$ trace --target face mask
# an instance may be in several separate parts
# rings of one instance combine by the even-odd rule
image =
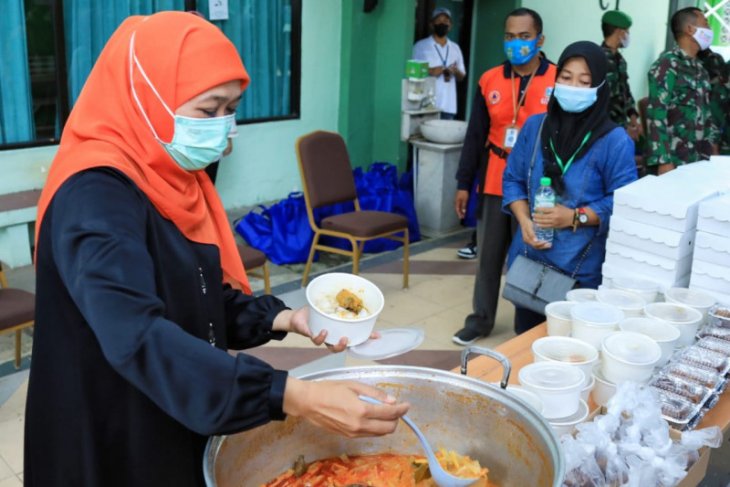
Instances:
[[[700,50],[705,50],[709,48],[712,44],[714,36],[714,33],[712,29],[700,27],[697,27],[696,30],[692,36],[700,46]]]
[[[136,102],[153,135],[180,167],[189,171],[200,170],[219,159],[227,146],[229,133],[235,123],[234,115],[209,118],[193,118],[174,114],[166,104],[145,73],[134,52],[134,43],[135,33],[130,42],[130,75],[131,91]],[[133,68],[135,64],[145,80],[162,105],[174,120],[174,133],[172,141],[168,143],[161,140],[158,136],[151,122],[142,107],[132,81]]]
[[[449,25],[445,24],[435,24],[434,27],[434,32],[438,37],[442,37],[446,36],[449,30]]]
[[[559,83],[555,84],[553,94],[564,111],[572,113],[577,113],[582,112],[591,106],[596,102],[598,89],[603,85],[605,81],[596,87],[576,87]]]
[[[504,51],[507,58],[511,64],[519,66],[526,64],[532,60],[539,51],[537,44],[538,43],[539,35],[534,39],[530,40],[514,39],[510,41],[504,41]]]
[[[626,48],[628,48],[630,43],[630,33],[628,32],[627,31],[621,42],[621,47]]]

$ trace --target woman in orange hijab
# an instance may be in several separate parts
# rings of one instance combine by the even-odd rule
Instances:
[[[300,381],[246,354],[230,355],[226,350],[250,348],[293,332],[308,336],[319,346],[326,336],[311,337],[305,308],[293,312],[274,296],[253,298],[220,200],[203,169],[222,154],[240,96],[249,79],[234,47],[214,25],[187,13],[169,12],[127,19],[111,37],[91,73],[67,123],[39,205],[37,240],[37,308],[26,417],[24,483],[28,486],[203,486],[202,459],[207,435],[233,433],[290,415],[302,416],[320,426],[352,436],[391,433],[409,405],[397,403],[380,390],[359,383]],[[367,405],[357,398],[362,393],[387,401],[383,406]],[[333,349],[340,352],[347,343],[341,342]]]

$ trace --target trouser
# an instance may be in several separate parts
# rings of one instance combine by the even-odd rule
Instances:
[[[515,333],[519,335],[529,330],[542,323],[546,320],[546,316],[528,309],[527,308],[515,307],[514,328]]]
[[[477,269],[473,297],[473,311],[465,320],[465,327],[485,336],[489,335],[494,327],[503,269],[508,249],[517,226],[515,219],[502,211],[502,197],[492,195],[484,195],[480,210],[477,216]]]
[[[454,113],[441,112],[440,115],[440,119],[445,120],[453,120],[456,118],[456,114]]]

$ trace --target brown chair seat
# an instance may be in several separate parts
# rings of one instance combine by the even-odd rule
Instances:
[[[35,304],[35,298],[32,293],[18,289],[0,289],[0,330],[8,329],[24,323],[30,322],[34,320]]]
[[[244,265],[245,269],[252,269],[257,268],[263,266],[266,262],[266,255],[258,249],[244,245],[238,245],[238,250]]]
[[[409,224],[407,218],[401,215],[392,213],[377,211],[360,211],[335,215],[325,218],[321,222],[322,229],[343,232],[359,237],[371,237],[401,230]]]

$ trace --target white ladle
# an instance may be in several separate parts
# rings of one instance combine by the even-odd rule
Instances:
[[[401,418],[411,429],[417,436],[425,452],[428,462],[430,472],[433,480],[440,487],[468,487],[474,483],[479,479],[473,478],[463,478],[457,477],[447,472],[441,465],[427,439],[418,427],[407,415],[403,415]],[[382,402],[371,397],[361,395],[359,398],[365,402],[378,405],[384,404]]]

